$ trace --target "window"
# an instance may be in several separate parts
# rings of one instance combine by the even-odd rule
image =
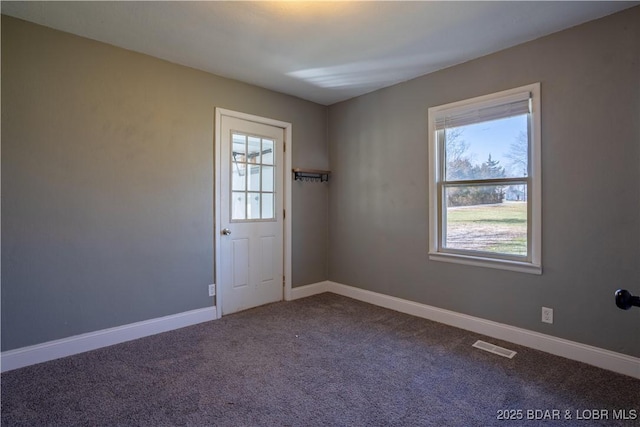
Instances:
[[[231,163],[232,169],[231,216],[232,222],[252,220],[275,220],[274,205],[275,201],[274,174],[274,140],[255,136],[247,135],[232,131],[232,153]]]
[[[537,83],[498,93],[435,107],[429,109],[429,148],[430,164],[429,179],[430,199],[429,220],[430,234],[429,255],[432,260],[453,262],[541,274],[541,236],[540,85]]]

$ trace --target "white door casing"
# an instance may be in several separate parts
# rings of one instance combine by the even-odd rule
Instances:
[[[290,298],[290,235],[290,219],[285,217],[285,209],[290,216],[291,177],[286,171],[290,166],[291,138],[291,124],[223,109],[216,109],[215,167],[215,272],[217,287],[216,303],[217,317],[264,304]]]

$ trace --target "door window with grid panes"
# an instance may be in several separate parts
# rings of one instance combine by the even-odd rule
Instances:
[[[274,140],[258,136],[232,132],[231,168],[232,167],[231,217],[231,221],[275,220],[275,197],[274,174],[276,165]]]

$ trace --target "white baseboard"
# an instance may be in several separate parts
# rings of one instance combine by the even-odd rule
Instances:
[[[290,300],[294,300],[307,297],[318,294],[323,293],[328,291],[329,285],[333,282],[325,281],[293,288],[291,289]]]
[[[100,348],[192,325],[216,319],[216,307],[199,309],[102,330],[79,335],[13,350],[2,352],[0,356],[0,371],[4,372]]]
[[[329,281],[292,289],[296,292],[296,297],[300,298],[324,292],[330,292],[382,307],[445,324],[491,337],[542,351],[640,379],[640,358],[635,357],[588,345],[504,324],[467,315],[366,290]]]

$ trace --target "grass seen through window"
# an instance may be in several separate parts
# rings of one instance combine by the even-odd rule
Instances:
[[[445,247],[449,249],[458,249],[507,254],[521,256],[527,256],[527,202],[507,201],[497,204],[454,207],[447,207],[446,243]]]

